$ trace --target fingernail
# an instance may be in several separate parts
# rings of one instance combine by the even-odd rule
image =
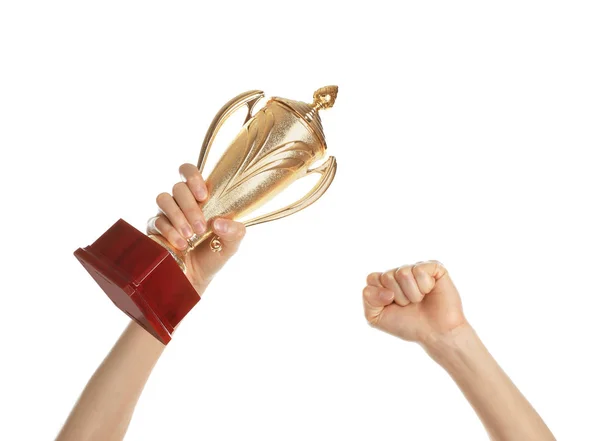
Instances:
[[[188,238],[192,236],[193,234],[193,233],[190,227],[186,225],[182,227],[182,233],[185,238]]]
[[[221,219],[216,219],[214,222],[214,227],[218,232],[222,234],[227,233],[229,229],[229,225],[228,224],[225,220]]]
[[[186,241],[180,238],[176,240],[176,245],[179,249],[183,250],[186,249],[188,245]]]
[[[206,226],[204,222],[199,220],[195,222],[194,223],[194,228],[197,234],[201,234],[205,232],[206,230]]]
[[[203,201],[207,196],[207,191],[205,187],[203,186],[197,186],[196,189],[195,194],[196,192],[196,199],[199,201]]]

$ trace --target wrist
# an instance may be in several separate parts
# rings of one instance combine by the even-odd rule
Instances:
[[[444,334],[431,334],[422,342],[422,346],[431,358],[447,370],[450,370],[458,364],[463,362],[467,358],[482,347],[482,344],[474,329],[467,323],[465,323]]]
[[[158,355],[163,352],[165,345],[152,335],[134,320],[131,320],[121,336],[121,340],[128,342],[128,344],[136,347],[140,351],[154,353]]]
[[[197,275],[195,270],[188,269],[188,273],[186,275],[190,283],[194,288],[199,296],[201,297],[206,290],[211,280],[206,280],[204,277]]]

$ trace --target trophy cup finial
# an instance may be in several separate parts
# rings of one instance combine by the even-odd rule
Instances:
[[[313,96],[313,100],[312,107],[317,111],[321,109],[331,108],[335,103],[337,96],[338,90],[338,86],[332,85],[320,88],[314,92]]]

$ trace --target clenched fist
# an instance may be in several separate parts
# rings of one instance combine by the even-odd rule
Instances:
[[[202,235],[207,229],[207,224],[200,206],[208,197],[208,191],[205,183],[197,167],[191,164],[183,164],[179,169],[182,181],[175,184],[172,190],[172,194],[166,193],[159,194],[156,199],[160,212],[148,221],[147,233],[163,236],[174,248],[183,251],[188,247],[187,239],[195,234]],[[186,275],[199,294],[203,293],[214,276],[237,250],[241,241],[245,234],[245,225],[222,217],[213,220],[213,231],[219,235],[223,247],[220,252],[210,251],[209,240],[203,242],[185,255],[184,260],[187,269]]]
[[[365,315],[369,323],[376,328],[406,340],[418,342],[425,345],[432,339],[449,333],[466,322],[463,312],[459,294],[444,266],[435,260],[402,267],[382,273],[371,273],[367,279],[367,285],[363,291]]]

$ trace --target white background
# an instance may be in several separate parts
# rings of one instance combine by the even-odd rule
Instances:
[[[600,140],[600,15],[596,1],[433,2],[156,2],[6,1],[0,8],[0,106],[2,273],[0,395],[0,440],[53,439],[88,379],[127,324],[127,317],[116,309],[71,254],[77,247],[89,245],[120,216],[141,230],[155,210],[154,197],[177,182],[180,163],[195,162],[205,130],[219,107],[241,91],[259,88],[272,95],[307,101],[318,86],[339,84],[337,105],[322,115],[330,152],[338,158],[338,175],[324,199],[295,217],[250,229],[244,245],[182,325],[154,371],[136,409],[127,440],[328,440],[332,439],[481,440],[487,435],[452,380],[417,347],[369,328],[362,315],[361,292],[367,273],[421,260],[438,259],[448,267],[462,295],[466,313],[486,345],[560,439],[599,440],[598,407],[600,362],[598,357],[599,271],[598,152]],[[222,146],[237,133],[240,116],[219,137]]]

